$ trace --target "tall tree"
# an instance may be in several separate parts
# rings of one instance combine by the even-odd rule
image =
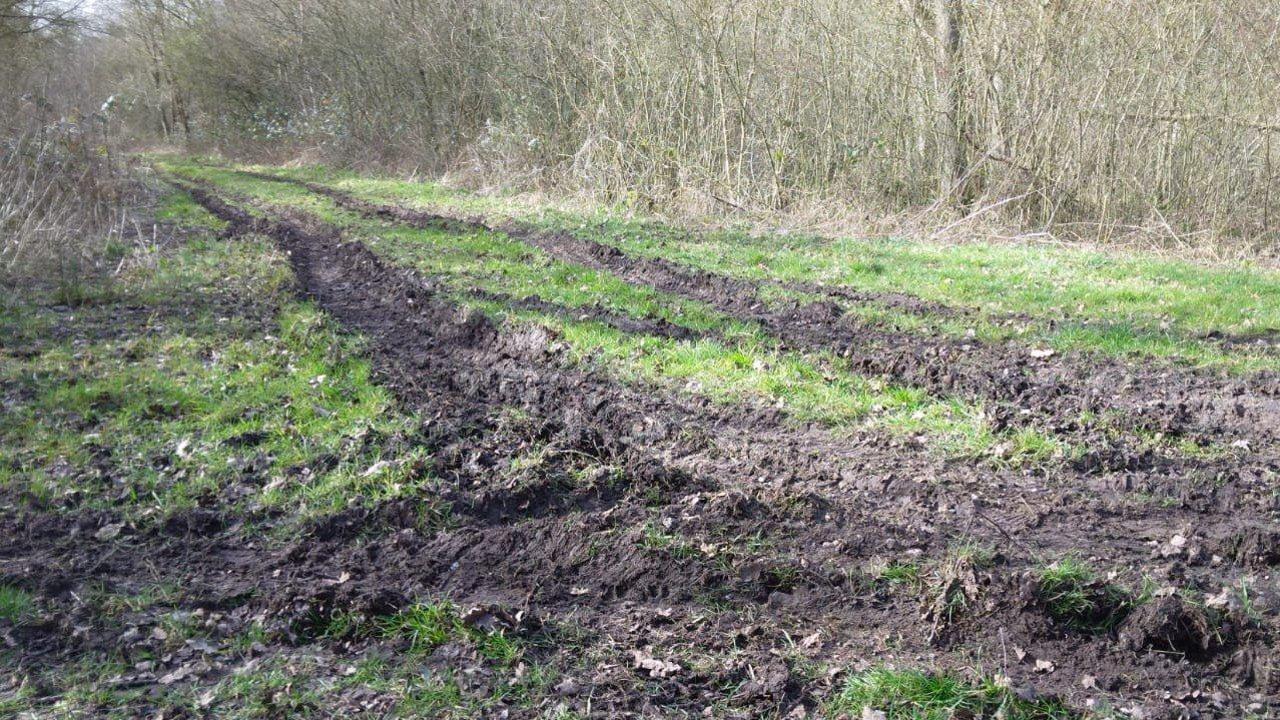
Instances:
[[[936,63],[936,79],[939,101],[937,137],[939,145],[939,188],[942,198],[963,203],[968,201],[967,193],[968,155],[965,143],[967,126],[963,65],[962,0],[936,0],[934,9],[937,52]]]

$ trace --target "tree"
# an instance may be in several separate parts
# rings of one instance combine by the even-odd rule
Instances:
[[[55,0],[0,0],[0,42],[8,42],[23,36],[33,35],[44,31],[74,26],[78,20],[82,3],[78,2],[68,3]]]
[[[939,145],[939,191],[943,199],[954,199],[962,203],[968,202],[967,184],[968,166],[966,143],[967,124],[963,65],[962,24],[962,0],[935,0],[936,43],[937,47],[936,76],[939,104],[937,138]]]

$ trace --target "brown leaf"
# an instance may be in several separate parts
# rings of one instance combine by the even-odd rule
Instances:
[[[676,663],[659,659],[642,650],[631,650],[636,668],[648,671],[649,677],[660,678],[665,678],[680,672],[682,668]]]

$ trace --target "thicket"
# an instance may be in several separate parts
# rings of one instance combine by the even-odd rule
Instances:
[[[7,284],[39,285],[54,290],[64,302],[85,300],[89,280],[110,276],[114,268],[107,265],[118,258],[107,249],[120,244],[128,228],[128,208],[134,200],[134,186],[124,171],[111,118],[112,99],[99,99],[97,74],[100,46],[83,34],[83,20],[73,4],[53,1],[0,0],[0,56],[5,62],[0,73],[0,280]]]
[[[1196,244],[1226,239],[1275,246],[1280,225],[1280,4],[1187,0],[867,0],[199,0],[125,0],[112,17],[110,56],[122,103],[119,113],[136,132],[270,159],[299,154],[332,162],[432,173],[464,172],[476,181],[577,192],[654,209],[864,212],[867,217],[929,217],[941,228],[964,216],[1024,232],[1106,239],[1135,232]]]

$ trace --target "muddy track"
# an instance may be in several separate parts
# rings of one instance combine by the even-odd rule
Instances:
[[[1049,479],[941,462],[920,450],[871,435],[845,439],[790,426],[769,409],[718,406],[626,385],[567,363],[543,329],[498,326],[447,301],[441,287],[404,269],[389,266],[359,243],[344,242],[334,230],[293,220],[259,220],[197,186],[192,196],[236,231],[267,234],[288,252],[302,290],[338,321],[367,337],[375,371],[402,401],[430,418],[419,440],[432,451],[432,473],[459,516],[459,527],[428,532],[413,502],[353,509],[316,524],[306,540],[279,552],[246,552],[234,538],[182,547],[184,563],[202,573],[189,585],[212,605],[271,610],[285,634],[308,642],[309,619],[335,608],[381,614],[418,597],[439,596],[528,610],[542,619],[545,634],[570,621],[599,635],[598,649],[624,656],[586,680],[596,689],[596,714],[699,711],[729,687],[745,688],[735,703],[762,711],[815,705],[826,684],[801,681],[775,653],[793,638],[818,634],[812,651],[833,664],[931,655],[941,667],[985,665],[1013,645],[1056,663],[1050,675],[1016,662],[1004,670],[1015,682],[1084,702],[1081,674],[1093,675],[1112,698],[1168,713],[1167,688],[1209,689],[1223,693],[1221,701],[1191,701],[1204,717],[1234,717],[1253,691],[1274,697],[1280,680],[1267,673],[1273,646],[1264,634],[1232,632],[1229,641],[1189,661],[1131,631],[1132,642],[1058,628],[1026,590],[1025,574],[1041,555],[1077,551],[1209,589],[1228,580],[1238,565],[1270,564],[1265,526],[1243,522],[1240,510],[1256,488],[1240,479],[1223,496],[1189,475],[1174,480],[1203,506],[1152,512],[1108,501],[1107,485],[1163,484],[1169,477],[1126,473],[1088,480],[1070,471]],[[935,557],[959,537],[999,547],[1000,562],[981,573],[972,615],[941,624],[921,618],[921,600],[873,585],[862,569],[875,558]],[[717,671],[692,670],[664,679],[638,679],[623,650],[683,646],[728,658]],[[1197,554],[1152,560],[1151,544],[1187,527]],[[690,540],[691,554],[652,547],[653,532]],[[106,569],[122,574],[153,557],[113,558]],[[51,539],[20,532],[14,552]],[[513,458],[540,457],[533,469],[511,473]],[[767,537],[769,550],[743,551],[746,537]],[[708,611],[706,594],[730,609]],[[1208,555],[1221,552],[1226,563],[1208,563]]]
[[[1237,513],[1247,508],[1270,514],[1280,509],[1280,502],[1270,488],[1279,467],[1265,458],[1243,459],[1230,457],[1209,461],[1170,457],[1148,467],[1045,467],[1031,473],[975,468],[926,456],[914,442],[871,434],[850,440],[814,430],[803,433],[782,426],[782,415],[772,407],[754,407],[747,413],[714,409],[701,400],[691,405],[709,416],[681,422],[701,426],[720,425],[719,435],[723,438],[731,431],[746,437],[735,449],[747,457],[762,457],[764,477],[793,485],[803,477],[819,477],[817,492],[824,492],[836,484],[843,488],[855,483],[860,490],[871,488],[894,496],[910,490],[909,473],[894,472],[918,457],[926,467],[921,477],[944,476],[943,487],[967,487],[965,491],[980,497],[996,498],[1006,487],[1019,485],[1021,478],[1033,478],[1033,482],[1047,481],[1054,491],[1063,493],[1054,502],[1073,504],[1075,494],[1083,491],[1082,505],[1093,506],[1097,493],[1135,494],[1171,498],[1197,513]],[[789,435],[783,452],[762,451],[758,437],[764,429]],[[243,213],[196,187],[197,197],[226,213]],[[652,412],[664,414],[662,408],[672,405],[690,406],[691,398],[662,397]],[[796,465],[793,458],[813,458],[826,456],[833,461],[825,466]],[[422,284],[422,279],[410,270],[394,267],[393,271]],[[251,215],[238,223],[249,230],[257,227]],[[617,388],[610,379],[595,379],[606,387]],[[850,473],[848,465],[858,468],[858,473]],[[1036,514],[1035,524],[1041,523],[1041,514]],[[324,232],[336,234],[331,227]]]
[[[1270,373],[1235,379],[1181,368],[1165,363],[1135,364],[1076,354],[1035,357],[1031,348],[1014,342],[991,344],[972,340],[894,332],[862,321],[847,312],[848,302],[885,301],[880,297],[813,287],[834,300],[814,303],[766,304],[758,299],[764,283],[718,275],[659,259],[634,257],[616,248],[562,233],[544,231],[516,222],[494,228],[475,218],[458,218],[369,202],[325,186],[263,173],[243,173],[256,178],[299,185],[369,217],[451,232],[500,231],[540,248],[559,259],[614,273],[623,279],[708,304],[732,317],[759,323],[787,346],[807,351],[830,350],[846,358],[855,370],[927,389],[937,395],[954,395],[989,403],[997,428],[1031,426],[1076,439],[1089,449],[1080,466],[1092,469],[1136,469],[1160,464],[1157,458],[1133,450],[1111,436],[1099,422],[1082,420],[1086,413],[1102,417],[1112,427],[1186,437],[1202,443],[1244,443],[1270,458],[1280,435],[1280,379]],[[888,303],[896,308],[914,305],[904,295]],[[947,312],[923,302],[916,309]]]

